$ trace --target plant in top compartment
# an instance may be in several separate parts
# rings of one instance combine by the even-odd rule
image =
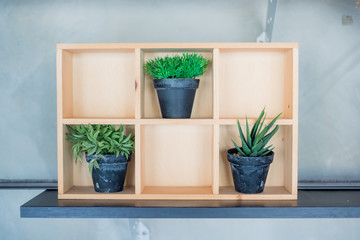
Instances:
[[[275,123],[282,113],[278,115],[267,125],[264,124],[266,117],[265,108],[264,108],[250,131],[248,121],[246,117],[246,133],[243,132],[239,121],[237,121],[239,135],[241,142],[241,148],[233,139],[232,141],[235,147],[227,151],[227,157],[231,167],[235,188],[238,192],[245,193],[258,193],[263,192],[269,168],[274,158],[273,146],[268,144],[270,140],[278,130],[279,126],[277,125],[272,129]]]
[[[163,118],[190,118],[196,90],[199,86],[199,79],[195,78],[204,74],[210,61],[206,59],[200,54],[196,53],[183,53],[180,55],[160,57],[147,61],[144,67],[147,74],[153,77],[154,86],[157,91],[158,97]]]
[[[68,140],[73,143],[72,150],[76,164],[78,159],[82,162],[83,156],[85,155],[86,160],[89,164],[89,170],[93,180],[95,191],[108,193],[109,192],[117,192],[122,191],[126,175],[127,165],[131,158],[131,156],[134,151],[134,138],[131,133],[128,135],[124,134],[124,126],[122,125],[117,129],[112,125],[79,125],[73,126],[65,125],[70,133],[66,133],[67,139]]]

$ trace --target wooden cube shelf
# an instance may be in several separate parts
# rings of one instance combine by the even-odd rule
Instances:
[[[298,88],[298,43],[139,43],[137,44],[57,44],[58,135],[58,198],[63,199],[145,199],[234,200],[276,200],[297,198]],[[94,190],[87,163],[75,163],[71,151],[71,144],[65,139],[66,125],[87,124],[102,124],[125,125],[125,131],[135,134],[135,151],[129,164],[124,191],[117,193],[98,193]],[[226,157],[226,150],[233,147],[231,138],[240,143],[236,125],[237,118],[244,125],[246,116],[252,125],[264,106],[268,113],[267,123],[279,113],[284,113],[278,121],[279,130],[271,142],[275,147],[275,157],[270,169],[264,192],[259,194],[242,194],[235,191],[229,164]],[[162,119],[156,92],[151,77],[145,74],[143,67],[146,61],[155,57],[178,54],[183,52],[198,52],[210,61],[209,67],[205,74],[199,77],[200,85],[195,98],[191,119]]]

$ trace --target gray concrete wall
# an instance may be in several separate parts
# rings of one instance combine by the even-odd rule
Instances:
[[[279,0],[273,34],[273,41],[299,41],[299,70],[299,179],[332,180],[360,180],[360,162],[357,157],[360,153],[358,134],[360,130],[359,118],[360,114],[360,8],[356,8],[354,1],[321,0],[313,1],[308,0],[302,1],[293,1]],[[353,21],[352,25],[342,25],[342,15],[352,16]]]

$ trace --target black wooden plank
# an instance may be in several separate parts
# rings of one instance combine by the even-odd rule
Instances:
[[[21,217],[28,218],[360,218],[360,190],[300,190],[298,194],[298,200],[264,201],[193,201],[186,200],[184,201],[154,200],[66,200],[58,200],[57,195],[57,191],[51,190],[47,190],[23,205],[20,209]]]

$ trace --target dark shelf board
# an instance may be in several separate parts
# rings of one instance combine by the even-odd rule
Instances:
[[[360,190],[299,190],[298,195],[298,200],[264,201],[191,201],[145,200],[58,200],[56,190],[46,190],[20,207],[20,215],[24,218],[360,218]]]

